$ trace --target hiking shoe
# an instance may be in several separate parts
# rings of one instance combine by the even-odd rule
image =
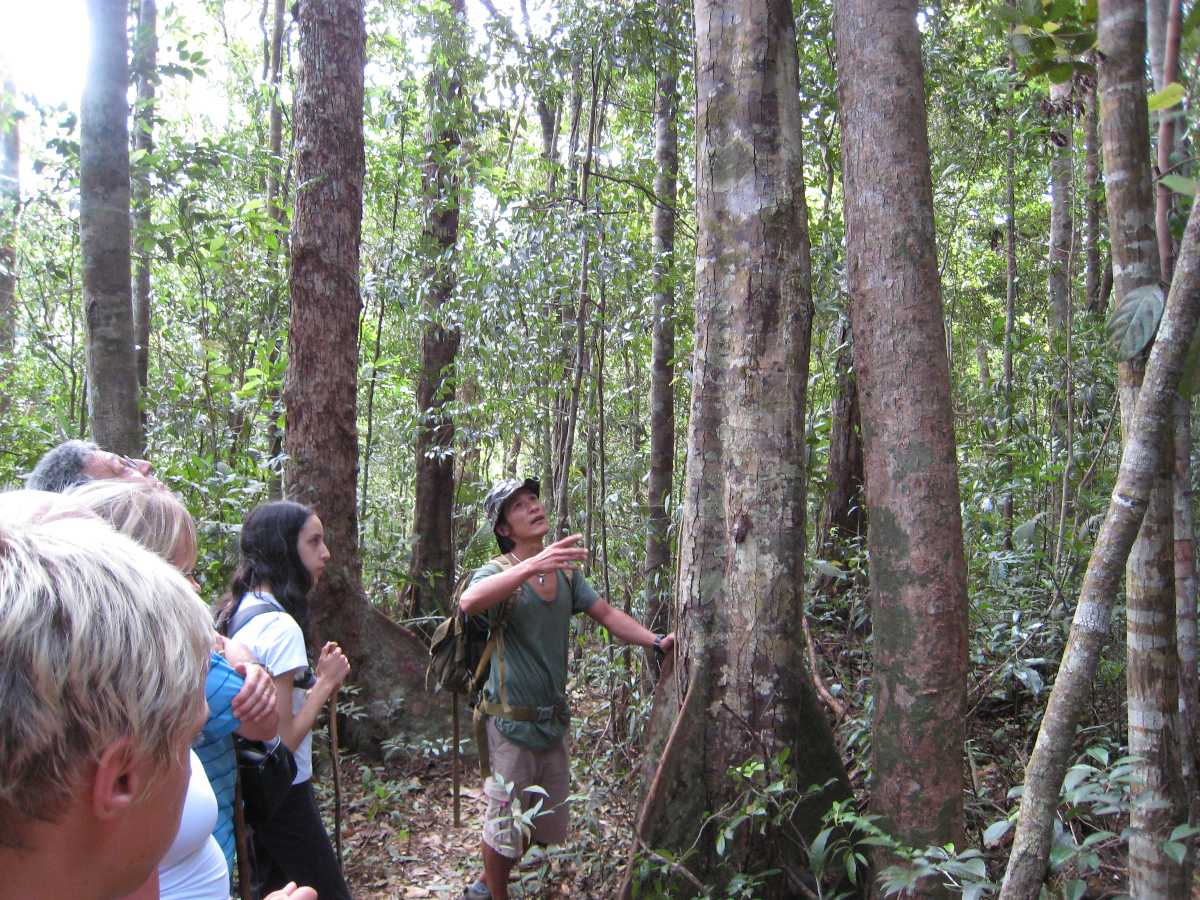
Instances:
[[[463,897],[467,900],[491,900],[492,896],[488,887],[483,879],[477,879],[474,883],[463,889]]]

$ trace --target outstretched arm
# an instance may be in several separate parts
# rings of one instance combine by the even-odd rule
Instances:
[[[649,648],[653,646],[657,635],[622,611],[612,607],[603,599],[599,599],[585,611],[589,616],[604,627],[615,637],[623,642]],[[674,645],[674,633],[664,635],[659,647],[665,653],[670,653]]]

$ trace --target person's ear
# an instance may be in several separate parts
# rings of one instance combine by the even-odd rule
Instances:
[[[93,814],[99,819],[112,820],[120,817],[135,805],[147,786],[149,774],[149,763],[144,760],[139,761],[134,753],[131,739],[124,736],[103,749],[96,766],[91,792]]]
[[[506,521],[499,521],[494,530],[496,534],[506,538],[511,536],[511,530]]]

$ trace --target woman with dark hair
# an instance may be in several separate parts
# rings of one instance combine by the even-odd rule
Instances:
[[[253,836],[255,879],[259,891],[271,891],[292,881],[316,887],[321,900],[349,900],[350,896],[316,805],[310,781],[312,773],[311,732],[322,709],[350,673],[350,664],[336,642],[325,643],[314,673],[309,670],[303,630],[307,622],[307,594],[322,574],[330,554],[325,544],[322,522],[310,508],[292,502],[278,501],[256,507],[243,522],[240,543],[240,559],[218,619],[218,628],[250,649],[276,680],[280,737],[294,754],[298,772],[290,793],[269,822],[257,824]]]

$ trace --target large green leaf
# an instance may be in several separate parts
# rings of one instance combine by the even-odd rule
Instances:
[[[1141,352],[1153,338],[1164,310],[1164,298],[1161,285],[1152,284],[1141,286],[1130,291],[1123,297],[1111,315],[1108,324],[1108,337],[1110,345],[1119,360],[1127,360]]]
[[[1159,91],[1150,94],[1147,101],[1149,110],[1154,111],[1167,109],[1178,104],[1184,99],[1185,93],[1183,86],[1177,82],[1172,82]]]
[[[1176,174],[1168,174],[1160,177],[1160,182],[1169,189],[1177,193],[1187,196],[1195,196],[1197,192],[1197,188],[1200,184],[1197,180]]]

